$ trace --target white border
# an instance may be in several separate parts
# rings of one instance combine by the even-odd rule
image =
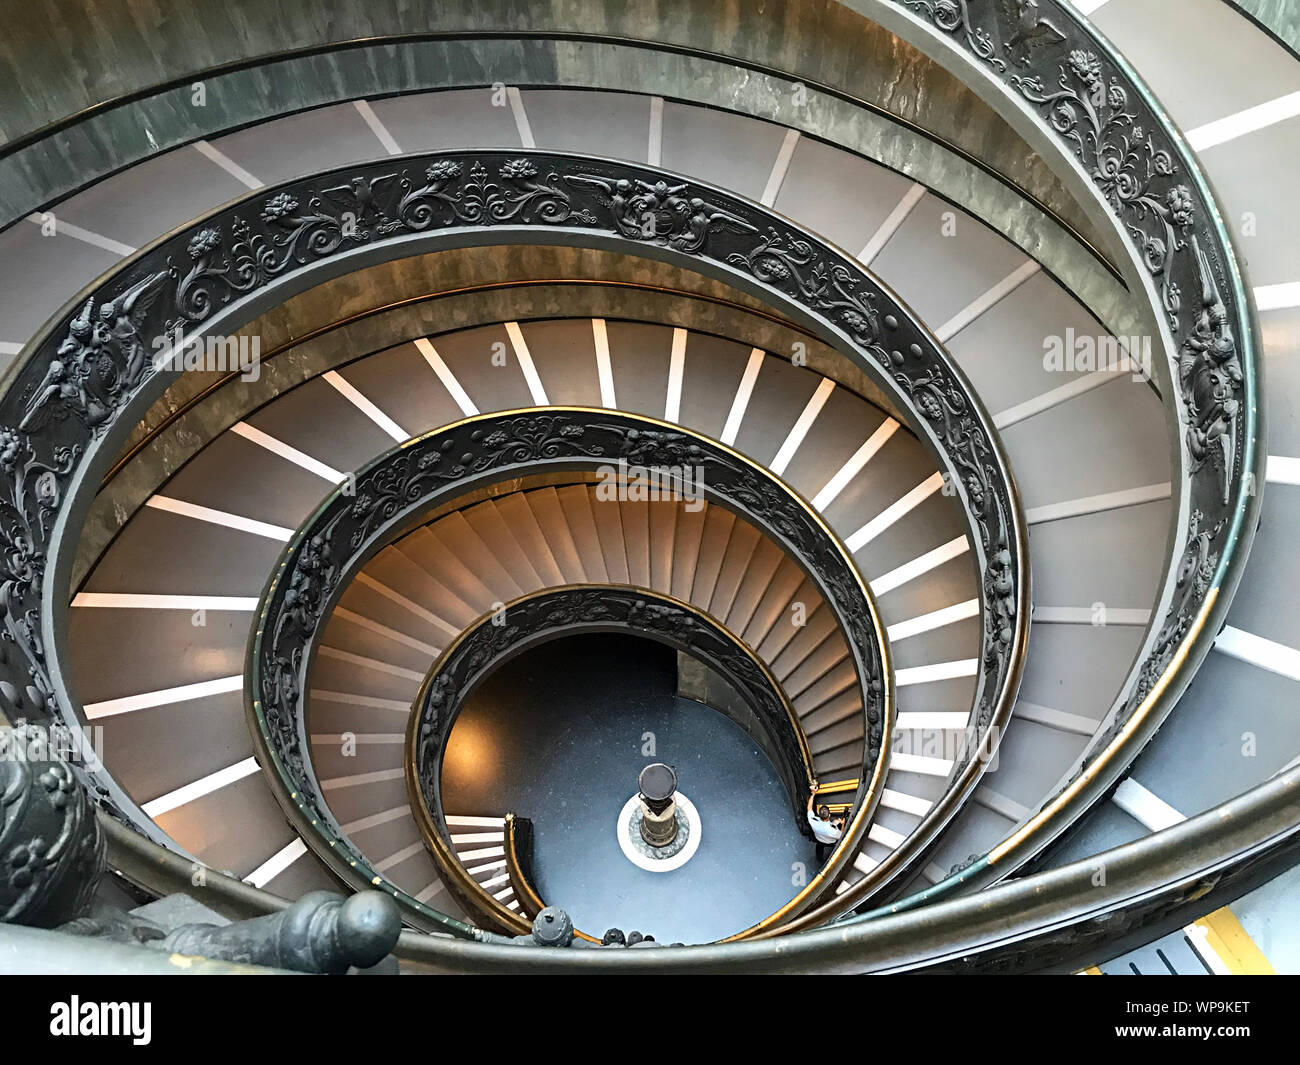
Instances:
[[[621,850],[629,860],[643,870],[655,873],[669,872],[680,868],[693,857],[699,846],[702,830],[700,816],[694,804],[678,791],[674,798],[685,816],[690,827],[690,836],[681,851],[669,858],[663,859],[651,859],[636,849],[626,831],[627,823],[640,800],[638,795],[633,795],[621,809],[616,826],[616,833]]]

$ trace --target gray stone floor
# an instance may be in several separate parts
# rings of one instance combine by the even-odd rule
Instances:
[[[653,934],[659,942],[703,942],[737,932],[779,908],[817,868],[814,843],[799,833],[786,794],[771,764],[746,733],[720,713],[675,695],[675,656],[669,649],[632,636],[594,635],[568,638],[536,649],[508,664],[476,692],[454,726],[444,766],[444,806],[451,814],[520,814],[535,823],[535,884],[545,901],[568,908],[578,928],[598,936],[611,926]],[[701,848],[684,867],[666,874],[637,869],[621,852],[615,834],[616,815],[635,790],[639,769],[657,759],[675,767],[681,791],[696,804],[702,820]]]

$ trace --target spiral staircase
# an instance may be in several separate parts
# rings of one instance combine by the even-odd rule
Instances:
[[[3,716],[87,728],[102,741],[103,765],[82,768],[119,881],[143,899],[184,888],[232,920],[273,913],[316,890],[386,892],[406,922],[395,951],[405,971],[1175,972],[1300,970],[1291,872],[1300,824],[1300,632],[1294,611],[1300,274],[1287,176],[1300,160],[1300,15],[1286,3],[1125,1],[844,0],[745,14],[687,0],[645,13],[597,3],[544,6],[523,34],[505,4],[443,4],[434,12],[303,5],[296,22],[241,3],[144,28],[113,7],[68,5],[63,33],[20,32],[6,51],[0,151],[0,336],[5,514]],[[645,949],[518,950],[543,904],[515,845],[527,809],[465,808],[438,786],[437,761],[469,688],[440,703],[440,684],[501,616],[523,642],[559,629],[525,604],[580,591],[637,609],[563,621],[652,635],[752,679],[769,701],[743,717],[784,783],[790,822],[756,831],[807,831],[800,812],[833,795],[844,832],[785,906],[713,943]],[[626,467],[703,469],[699,495],[650,500],[628,492]],[[92,25],[104,53],[79,52]]]

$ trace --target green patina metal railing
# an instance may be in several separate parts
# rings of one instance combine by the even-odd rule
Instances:
[[[6,560],[2,624],[17,652],[0,661],[0,706],[13,718],[77,720],[58,655],[66,644],[67,590],[79,524],[102,472],[131,428],[133,416],[160,394],[175,372],[153,362],[157,338],[223,333],[304,287],[352,268],[437,247],[529,240],[612,248],[684,264],[749,290],[809,328],[869,374],[896,403],[945,472],[966,512],[974,557],[985,579],[981,654],[971,719],[980,736],[1000,736],[1018,685],[1029,624],[1024,526],[1007,461],[979,400],[930,334],[885,287],[842,253],[750,201],[649,168],[561,153],[438,152],[350,167],[283,184],[249,196],[136,254],[53,320],[25,350],[0,402],[7,484],[8,521],[0,524]],[[160,843],[174,846],[103,771],[89,774],[97,801]],[[875,887],[919,855],[943,824],[937,813],[861,884]],[[954,805],[970,790],[985,767],[977,741],[955,772]]]
[[[1035,15],[1033,46],[1013,13],[973,7],[963,0],[861,0],[859,6],[932,55],[961,71],[973,90],[1016,119],[1130,249],[1129,281],[1148,297],[1167,358],[1161,365],[1175,425],[1179,530],[1158,612],[1138,665],[1073,780],[1016,836],[915,903],[994,880],[1029,858],[1102,795],[1172,707],[1214,639],[1242,569],[1262,489],[1256,330],[1241,270],[1207,184],[1182,139],[1124,61],[1065,4],[1042,0]],[[341,251],[328,234],[338,220],[267,199],[261,227],[245,218],[231,245],[219,230],[194,230],[133,260],[91,303],[63,314],[33,345],[0,405],[10,428],[3,437],[9,565],[3,574],[4,628],[21,669],[0,686],[8,712],[37,717],[72,716],[72,704],[45,650],[62,642],[57,616],[65,560],[46,566],[45,550],[75,523],[87,476],[121,435],[115,422],[163,384],[138,368],[138,347],[159,291],[166,290],[193,329],[226,324],[293,287],[282,264],[308,265]],[[789,266],[803,251],[777,241],[751,249],[747,263],[765,294],[814,315],[827,311],[795,277],[780,277],[770,266]],[[1297,786],[1294,772],[1233,802],[1246,810],[1274,801]],[[1184,830],[1199,843],[1235,846],[1237,837],[1198,818]],[[858,335],[842,313],[826,335],[879,344],[879,315]],[[110,381],[71,374],[106,355],[116,368]],[[667,239],[691,240],[689,226],[656,237],[654,253],[682,252]],[[111,781],[99,781],[105,806],[130,810]],[[72,402],[72,417],[52,422],[46,405]],[[177,251],[187,238],[190,264],[183,279]],[[536,187],[522,199],[542,206],[552,201]],[[880,349],[906,367],[908,347]],[[608,165],[587,163],[602,182],[613,178]],[[370,218],[367,233],[376,234],[393,219]],[[282,223],[291,217],[303,223],[289,240]],[[620,204],[615,181],[602,187],[607,200]],[[225,253],[227,268],[213,273],[211,255]],[[215,281],[234,281],[237,289],[216,294]],[[827,262],[819,244],[810,242],[815,260]],[[942,925],[950,911],[937,908],[934,919]],[[148,263],[164,247],[157,270]],[[1001,456],[990,432],[990,453]],[[1026,597],[1023,581],[1012,594]]]

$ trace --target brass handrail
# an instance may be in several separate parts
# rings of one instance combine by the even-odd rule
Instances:
[[[497,631],[494,621],[501,613],[510,618],[537,604],[549,607],[562,597],[592,593],[629,594],[653,603],[659,602],[694,618],[725,639],[762,679],[766,689],[777,698],[799,748],[805,787],[811,791],[815,785],[812,756],[797,713],[780,682],[752,648],[699,607],[662,592],[639,587],[610,583],[554,586],[526,594],[485,613],[465,627],[442,652],[428,670],[413,701],[405,735],[404,771],[408,800],[422,839],[437,865],[450,876],[450,890],[465,907],[481,915],[499,929],[519,934],[531,927],[468,874],[445,835],[437,786],[431,795],[425,778],[438,775],[437,766],[421,766],[421,742],[427,702],[440,679],[446,676],[450,664],[469,654],[475,665],[476,676],[482,679],[505,660],[500,656],[487,656],[470,646],[478,633]],[[440,703],[437,712],[438,729],[448,738],[459,711],[474,689],[456,684],[453,704]],[[821,882],[815,878],[787,906],[795,906]],[[654,639],[659,634],[649,629],[642,634]],[[514,643],[506,653],[515,653],[521,648]],[[593,619],[587,627],[598,627],[603,622]],[[435,755],[440,759],[446,747],[441,745]],[[769,918],[756,927],[766,927],[773,918]],[[564,626],[563,632],[573,631],[573,626]],[[842,846],[830,858],[837,857]]]
[[[533,918],[545,908],[545,904],[538,894],[524,871],[519,852],[518,827],[518,819],[514,813],[506,813],[505,818],[505,828],[504,845],[506,867],[510,883],[521,909],[528,918]]]
[[[186,342],[238,327],[270,303],[351,268],[439,247],[535,240],[623,249],[682,264],[736,283],[800,320],[871,377],[915,419],[918,435],[953,475],[953,484],[967,509],[976,561],[1009,575],[996,589],[998,624],[985,626],[977,719],[995,732],[1018,687],[1028,626],[1027,560],[1010,473],[987,412],[931,334],[889,289],[846,254],[760,206],[702,182],[682,181],[658,168],[556,152],[483,150],[422,153],[347,166],[253,192],[130,256],[47,323],[14,364],[0,407],[6,423],[24,428],[17,445],[33,451],[21,471],[35,483],[15,485],[25,500],[39,499],[40,513],[25,512],[31,569],[44,578],[10,583],[10,616],[23,618],[17,651],[0,665],[0,673],[18,678],[14,691],[33,692],[31,716],[78,719],[61,655],[69,622],[66,590],[75,558],[71,542],[100,471],[129,433],[133,416],[153,402],[177,371],[138,357],[152,337],[180,332]],[[611,179],[662,191],[662,225],[651,234],[631,224],[623,201],[602,191]],[[373,183],[401,191],[395,221],[382,214],[352,212],[326,195],[343,180],[348,188]],[[95,786],[145,833],[167,838],[109,774],[96,773]],[[71,364],[98,375],[93,387],[71,390],[42,383]],[[92,316],[129,304],[134,311],[111,330],[87,328]],[[862,788],[878,797],[882,761]],[[974,759],[963,768],[978,775],[982,765]],[[834,276],[833,293],[816,279]],[[291,740],[296,763],[304,740]],[[873,731],[892,729],[886,720],[872,723]],[[696,232],[700,211],[709,223]]]
[[[1122,951],[1190,922],[1283,871],[1300,854],[1300,770],[1298,766],[1235,798],[1172,827],[1065,866],[1012,879],[975,894],[936,898],[930,906],[902,910],[890,905],[871,912],[869,920],[837,922],[779,940],[691,946],[660,950],[599,952],[580,950],[525,951],[525,957],[501,948],[466,944],[439,937],[410,938],[399,944],[404,957],[452,971],[475,973],[831,974],[936,971],[992,974],[1075,971],[1084,963]],[[1108,871],[1103,883],[1097,882],[1098,863]]]
[[[1120,937],[1138,935],[1156,919],[1184,924],[1212,908],[1204,886],[1214,882],[1217,905],[1231,901],[1295,852],[1300,835],[1300,767],[1171,828],[1119,846],[1103,855],[1111,874],[1099,889],[1094,858],[1006,882],[976,896],[949,898],[924,911],[883,909],[864,924],[846,923],[784,939],[779,952],[761,941],[734,945],[675,948],[664,953],[614,951],[580,959],[578,951],[501,951],[411,931],[403,932],[395,953],[410,964],[435,966],[439,971],[517,972],[526,971],[588,972],[650,968],[664,972],[744,972],[909,971],[969,958],[968,971],[1004,971],[1009,964],[1024,972],[1064,960],[1066,972],[1076,967],[1081,946],[1093,959]],[[101,812],[97,818],[108,839],[110,865],[142,888],[161,894],[183,891],[233,920],[278,912],[290,901],[227,875],[198,865],[147,839]],[[1098,916],[1131,913],[1134,919],[1099,921]],[[458,921],[466,939],[474,930]]]
[[[104,466],[132,428],[132,416],[153,402],[176,372],[140,358],[150,338],[180,330],[187,341],[237,327],[270,302],[353,267],[447,245],[509,243],[533,239],[619,248],[683,264],[734,281],[813,327],[816,334],[872,376],[915,419],[919,437],[932,449],[966,509],[976,561],[999,577],[987,589],[976,717],[979,726],[996,735],[1018,688],[1028,627],[1027,552],[1014,484],[989,415],[933,336],[890,291],[846,254],[754,203],[703,183],[677,179],[657,168],[557,152],[484,150],[424,153],[339,168],[253,192],[129,257],[45,326],[23,352],[0,403],[4,420],[21,428],[15,447],[29,449],[14,489],[22,498],[25,577],[9,584],[8,606],[17,647],[0,666],[15,691],[32,694],[33,714],[77,719],[61,658],[68,622],[68,587],[78,520]],[[297,673],[307,662],[285,660],[256,682],[249,714],[275,702],[273,729],[284,745],[282,760],[264,749],[275,774],[302,774],[283,798],[286,810],[313,836],[323,817],[305,758],[306,740],[281,702],[298,700]],[[846,839],[856,846],[880,794],[893,724],[892,693],[867,690],[875,769],[867,776]],[[625,201],[605,194],[611,180],[660,190],[662,224],[650,235],[628,218]],[[394,188],[394,217],[365,211],[360,218],[326,194],[344,184]],[[145,833],[166,838],[109,774],[97,773],[94,785]],[[865,583],[847,555],[844,592],[854,597],[854,610],[871,599]],[[93,387],[75,390],[48,384],[73,365],[96,376]],[[927,821],[894,856],[905,865],[941,824]],[[89,327],[93,316],[130,305],[111,331]],[[972,785],[984,766],[975,758],[963,765],[960,787]],[[294,627],[310,622],[301,595],[291,610]],[[842,854],[815,878],[837,878]],[[316,582],[329,576],[307,565],[299,575]],[[772,475],[751,462],[755,483]],[[811,506],[805,520],[825,527]],[[284,558],[304,549],[295,539]],[[660,422],[664,434],[683,432]],[[834,277],[833,292],[820,279]]]
[[[322,620],[334,606],[346,580],[421,510],[436,507],[442,498],[528,470],[583,468],[606,463],[619,454],[635,462],[663,463],[658,450],[684,448],[705,471],[704,490],[709,500],[746,512],[793,554],[815,582],[846,634],[862,694],[865,733],[863,781],[856,809],[840,843],[798,896],[757,928],[773,928],[835,884],[863,839],[883,788],[894,722],[894,686],[884,633],[870,590],[844,547],[814,508],[754,461],[728,447],[661,420],[600,408],[529,408],[471,416],[402,444],[358,470],[355,483],[334,490],[292,537],[264,594],[247,653],[253,694],[245,700],[248,720],[278,802],[319,856],[346,879],[376,886],[387,882],[347,845],[321,798],[303,738],[300,693]],[[403,896],[402,903],[432,917],[436,912]]]

